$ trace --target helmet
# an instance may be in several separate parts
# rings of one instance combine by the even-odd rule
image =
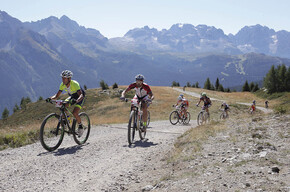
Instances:
[[[70,70],[66,70],[62,71],[62,73],[60,75],[61,77],[70,78],[74,75],[73,74]]]
[[[185,96],[182,94],[178,95],[183,98]]]
[[[139,74],[135,76],[136,81],[137,80],[139,80],[143,81],[145,79],[143,75],[141,74]]]
[[[226,104],[226,102],[224,102],[221,104],[225,106]]]
[[[182,100],[183,99],[182,96],[178,96],[178,100]]]
[[[254,103],[257,101],[253,100],[253,104]]]
[[[206,92],[204,92],[200,95],[202,96],[206,96]]]

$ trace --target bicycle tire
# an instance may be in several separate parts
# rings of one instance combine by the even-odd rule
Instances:
[[[175,110],[171,112],[169,118],[169,120],[172,125],[176,125],[179,121],[179,115],[177,111]]]
[[[140,140],[141,140],[145,139],[146,133],[146,128],[143,127],[142,116],[138,115],[137,116],[137,122],[136,120],[137,124],[137,128],[139,133]]]
[[[150,113],[151,112],[147,111],[147,115],[148,113],[147,118],[147,128],[149,126],[150,122]]]
[[[128,139],[129,147],[134,141],[136,126],[136,120],[135,122],[136,118],[135,112],[133,109],[130,114],[130,116],[128,126]]]
[[[225,119],[225,116],[223,112],[220,116],[220,119],[223,119],[221,120]]]
[[[84,112],[80,113],[79,115],[81,119],[82,124],[84,131],[82,135],[82,136],[79,137],[78,132],[77,134],[76,128],[76,124],[74,124],[75,126],[71,129],[73,129],[73,137],[76,143],[80,145],[85,143],[88,140],[90,132],[91,127],[90,120],[89,116]]]
[[[64,127],[63,123],[59,121],[60,117],[60,116],[55,113],[54,113],[47,115],[43,121],[40,128],[40,140],[42,147],[48,151],[53,151],[57,149],[61,144],[63,140],[64,136]]]
[[[187,112],[187,118],[185,119],[183,119],[183,123],[186,125],[189,124],[190,120],[191,117],[189,112]]]
[[[197,123],[198,125],[202,125],[204,123],[203,120],[203,112],[200,112],[198,115],[197,119]]]

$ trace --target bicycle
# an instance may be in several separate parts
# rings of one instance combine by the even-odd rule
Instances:
[[[145,139],[146,133],[146,128],[143,127],[143,123],[142,116],[143,118],[142,104],[144,103],[140,102],[134,102],[133,98],[131,101],[131,109],[128,126],[128,140],[129,146],[133,144],[135,137],[135,132],[138,131],[139,133],[140,140],[141,140]],[[147,126],[149,125],[150,121],[150,113],[151,112],[147,111]],[[152,102],[153,101],[149,101],[145,103],[143,104],[151,104]],[[128,101],[127,97],[124,101]]]
[[[51,100],[50,102],[51,104],[55,103],[55,107],[60,108],[60,114],[52,113],[46,116],[41,125],[40,130],[40,136],[41,146],[48,151],[54,151],[60,146],[62,142],[64,137],[64,133],[67,133],[68,135],[72,134],[75,142],[80,145],[85,143],[89,137],[91,125],[89,116],[85,112],[81,112],[79,115],[81,119],[84,131],[82,135],[83,136],[79,136],[75,129],[76,129],[76,120],[73,116],[72,112],[65,106],[68,102],[61,100]],[[73,117],[73,120],[70,118]]]
[[[229,118],[229,116],[224,109],[221,109],[222,112],[220,116],[220,119],[224,119]]]
[[[186,112],[187,115],[185,116],[182,112],[182,110],[181,110],[183,106],[182,105],[176,106],[174,105],[172,106],[177,108],[171,112],[169,116],[169,120],[172,125],[176,125],[179,121],[179,123],[188,124],[190,120],[190,113],[188,112]]]
[[[209,112],[206,112],[204,105],[203,107],[202,105],[201,110],[198,115],[197,120],[198,125],[202,125],[208,123],[210,121],[210,117],[208,113]]]

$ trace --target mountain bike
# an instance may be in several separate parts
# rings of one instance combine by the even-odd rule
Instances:
[[[80,145],[85,143],[89,137],[91,125],[89,116],[85,112],[81,112],[79,115],[81,119],[84,131],[82,135],[83,136],[79,136],[76,129],[76,120],[73,115],[71,111],[66,107],[67,101],[61,100],[51,100],[51,104],[55,103],[55,107],[60,108],[60,114],[52,113],[46,116],[41,125],[40,130],[40,138],[41,144],[46,151],[51,151],[55,150],[60,146],[62,142],[64,137],[64,133],[67,133],[68,135],[72,134],[75,142]]]
[[[142,102],[134,102],[136,101],[132,99],[131,102],[131,109],[128,126],[128,141],[129,145],[132,145],[134,141],[135,137],[135,132],[137,132],[138,131],[140,139],[141,140],[145,139],[146,133],[146,128],[143,127],[143,121],[142,119],[143,115],[142,106],[143,104],[147,104],[148,105],[152,103],[152,101]],[[150,113],[147,109],[147,118],[148,116],[147,122],[147,126],[149,125],[150,121]],[[128,100],[126,97],[125,101],[127,102]]]
[[[220,116],[220,119],[225,119],[229,117],[230,116],[226,113],[225,109],[221,109],[222,112]]]
[[[202,125],[208,123],[210,121],[210,117],[208,113],[206,111],[204,105],[203,107],[202,105],[201,110],[198,115],[197,120],[198,125]]]
[[[176,125],[179,121],[179,123],[188,124],[190,120],[190,113],[188,112],[186,112],[187,115],[185,116],[182,111],[182,107],[183,107],[182,105],[176,106],[174,105],[172,106],[177,108],[171,112],[169,118],[170,122],[172,125]]]

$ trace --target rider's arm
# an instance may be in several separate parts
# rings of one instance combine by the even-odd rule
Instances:
[[[198,106],[200,104],[201,100],[201,98],[198,103],[196,105]]]
[[[154,98],[154,96],[152,92],[150,94],[149,92],[150,99],[153,100]]]
[[[125,97],[125,94],[132,89],[128,88],[130,87],[127,88],[122,92],[121,97]]]
[[[54,96],[50,97],[52,100],[56,99],[61,95],[62,91],[60,89]]]
[[[80,102],[84,97],[83,98],[83,94],[82,90],[78,90],[77,93],[79,97],[78,98],[76,101],[76,103]]]

